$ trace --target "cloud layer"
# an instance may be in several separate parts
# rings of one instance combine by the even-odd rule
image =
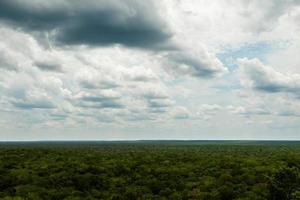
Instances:
[[[298,1],[273,0],[261,1],[206,0],[202,1],[196,0],[183,1],[165,0],[158,1],[152,0],[54,0],[50,1],[38,0],[0,0],[0,139],[188,139],[299,139],[300,119],[300,90],[299,71],[300,61],[297,54],[300,50],[299,22],[300,6]]]
[[[75,1],[67,0],[46,2],[42,0],[29,1],[23,2],[19,0],[5,0],[0,2],[0,20],[8,25],[15,27],[20,27],[24,30],[34,35],[41,41],[51,46],[56,45],[86,45],[96,47],[110,46],[119,44],[130,47],[152,50],[156,50],[160,53],[167,54],[166,58],[177,72],[197,77],[214,77],[222,73],[227,70],[218,59],[214,56],[201,49],[198,53],[194,53],[195,51],[183,47],[172,39],[172,31],[166,21],[162,18],[162,14],[158,12],[158,6],[152,1],[143,2],[134,0],[124,0],[102,1],[90,0],[88,4],[86,1],[80,0]],[[60,67],[56,64],[38,62],[37,67],[46,70],[61,71]]]

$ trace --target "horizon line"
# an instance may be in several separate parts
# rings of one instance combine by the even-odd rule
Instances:
[[[242,141],[249,142],[253,141],[253,142],[257,141],[261,141],[263,142],[265,141],[270,142],[274,141],[274,142],[278,141],[293,142],[300,142],[300,139],[294,139],[296,140],[290,139],[115,139],[101,140],[93,139],[89,140],[73,139],[75,140],[69,139],[65,139],[67,140],[61,139],[63,140],[57,139],[51,139],[49,140],[0,140],[0,143],[11,142],[134,142],[153,141],[183,141],[181,142],[190,141]]]

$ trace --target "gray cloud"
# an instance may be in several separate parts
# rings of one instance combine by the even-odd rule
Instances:
[[[52,113],[48,115],[50,116],[52,120],[58,121],[62,121],[66,119],[68,116],[67,114],[62,114]]]
[[[110,99],[105,99],[107,100],[104,100],[100,102],[90,102],[84,101],[79,103],[78,106],[82,107],[91,108],[97,108],[101,109],[102,108],[110,108],[115,109],[122,108],[125,106],[115,101]]]
[[[90,89],[109,89],[118,87],[120,86],[116,83],[112,81],[106,80],[100,80],[96,82],[92,82],[88,80],[82,80],[81,79],[80,84],[83,88]]]
[[[167,112],[170,107],[174,105],[174,103],[169,99],[149,99],[148,102],[148,107],[150,112],[153,113],[163,113]]]
[[[61,72],[63,72],[62,66],[61,65],[57,63],[45,62],[36,62],[35,65],[40,69],[46,71]]]
[[[148,88],[144,87],[141,96],[146,99],[148,100],[155,99],[167,99],[169,98],[167,93],[159,88]]]
[[[168,111],[168,109],[174,105],[174,103],[170,98],[163,90],[159,90],[158,87],[156,90],[152,90],[155,88],[148,88],[148,90],[145,90],[141,97],[145,99],[146,101],[149,112],[154,113],[164,113]]]
[[[300,117],[300,112],[299,111],[291,110],[283,110],[285,111],[281,111],[277,114],[280,116],[287,117]]]
[[[12,104],[16,107],[22,109],[51,109],[55,108],[55,106],[52,102],[46,101],[37,101],[33,102],[13,102]]]
[[[277,93],[281,92],[290,93],[295,95],[299,97],[300,95],[300,74],[283,74],[274,70],[274,69],[269,66],[267,66],[262,63],[257,59],[250,59],[244,58],[237,61],[240,66],[242,71],[241,78],[245,85],[249,86],[257,90],[270,93]]]
[[[6,0],[0,1],[0,19],[12,25],[16,25],[28,31],[47,32],[56,42],[71,45],[77,44],[100,45],[122,44],[128,46],[143,48],[154,48],[159,46],[167,40],[170,36],[169,31],[165,28],[166,26],[156,12],[155,6],[152,1],[120,0],[104,1],[106,0],[89,0],[88,2],[83,0],[72,1],[70,0],[52,1],[34,0],[36,1]]]
[[[149,101],[148,99],[148,103],[149,107],[154,108],[164,108],[169,107],[173,105],[172,101],[171,101],[168,99],[150,99]]]
[[[110,108],[115,109],[122,108],[125,106],[119,102],[120,99],[121,98],[113,93],[112,94],[108,93],[104,93],[102,94],[94,95],[86,94],[82,96],[79,98],[79,102],[77,102],[77,106],[81,107],[92,108]]]

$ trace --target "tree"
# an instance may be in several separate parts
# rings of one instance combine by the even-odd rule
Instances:
[[[273,179],[271,181],[269,187],[270,193],[269,200],[291,200],[293,195],[297,195],[299,194],[295,193],[298,187],[300,186],[298,173],[299,174],[298,169],[293,167],[294,168],[285,167],[280,170],[275,174]]]

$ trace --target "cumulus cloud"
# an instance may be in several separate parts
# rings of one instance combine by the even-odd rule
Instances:
[[[1,77],[3,83],[1,93],[1,100],[6,104],[8,109],[13,110],[15,108],[27,110],[32,109],[52,109],[56,108],[64,110],[66,105],[65,98],[69,98],[71,96],[71,92],[65,86],[61,79],[55,76],[48,75],[44,74],[40,71],[35,69],[36,70],[22,71],[17,71],[17,73],[5,73],[5,76]]]
[[[179,74],[183,74],[188,75],[195,77],[204,77],[208,78],[217,76],[227,71],[227,69],[217,57],[206,50],[204,48],[200,48],[199,50],[191,48],[177,47],[179,49],[168,52],[166,56],[168,64]]]
[[[115,79],[107,74],[98,70],[91,68],[86,69],[78,70],[78,73],[76,73],[76,79],[77,80],[81,87],[88,89],[109,89],[116,88],[120,86],[119,81],[116,79]]]
[[[150,68],[146,68],[142,66],[136,66],[129,69],[127,69],[123,72],[124,77],[129,80],[139,82],[149,82],[156,81],[158,78],[156,74],[154,74],[154,73]]]
[[[145,84],[141,84],[134,88],[134,90],[130,90],[130,93],[132,93],[132,96],[142,102],[142,106],[147,112],[154,113],[165,113],[169,111],[174,105],[175,103],[172,99],[167,90],[163,84],[159,82],[145,82]]]
[[[250,59],[244,58],[242,59],[238,59],[238,64],[241,69],[241,80],[243,84],[257,90],[270,93],[276,93],[281,92],[290,93],[295,95],[299,97],[300,93],[299,94],[300,88],[300,74],[284,74],[274,70],[272,67],[263,64],[260,60],[256,59]]]
[[[162,113],[167,112],[170,107],[174,105],[174,102],[169,99],[148,99],[148,107],[150,112],[155,113]]]
[[[159,86],[160,85],[146,85],[144,86],[140,86],[135,90],[136,94],[140,95],[141,96],[146,99],[166,99],[170,97],[164,88]]]
[[[144,48],[153,48],[159,46],[167,40],[170,36],[165,24],[156,12],[155,5],[152,1],[146,1],[126,0],[122,1],[116,0],[109,1],[101,0],[91,0],[87,2],[83,0],[75,1],[67,0],[46,2],[42,0],[32,0],[24,2],[19,0],[4,0],[0,2],[0,18],[4,21],[10,24],[20,26],[28,31],[39,31],[46,32],[57,42],[70,45],[77,44],[100,45],[123,44],[123,45]]]
[[[12,105],[18,108],[23,109],[52,109],[56,107],[53,101],[49,95],[45,92],[37,88],[31,87],[33,88],[15,88],[14,94],[12,99],[11,100]]]

